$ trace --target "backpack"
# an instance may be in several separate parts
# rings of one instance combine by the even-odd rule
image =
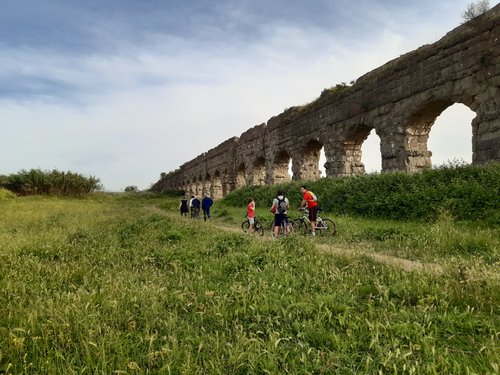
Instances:
[[[277,210],[278,213],[281,214],[285,213],[287,209],[287,204],[285,200],[285,198],[281,199],[277,198],[278,201]]]
[[[311,191],[308,192],[311,194],[312,200],[313,202],[317,202],[317,196]]]

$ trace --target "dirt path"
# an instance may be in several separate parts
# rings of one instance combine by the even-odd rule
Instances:
[[[358,256],[362,255],[370,257],[377,262],[398,268],[408,272],[416,272],[414,271],[438,274],[442,273],[443,271],[442,267],[438,264],[432,263],[424,263],[417,261],[413,261],[388,255],[377,253],[372,253],[358,247],[356,248],[348,247],[340,245],[334,245],[319,243],[315,245],[319,251],[325,253],[331,253],[343,256]],[[242,233],[240,228],[232,226],[225,226],[212,220],[210,224],[218,229],[235,233]],[[154,206],[147,206],[146,209],[153,212],[170,217],[174,217],[178,218],[177,214],[167,212]],[[267,236],[262,237],[256,236],[257,239],[262,240],[273,240]]]
[[[384,254],[376,253],[372,253],[358,248],[354,250],[350,248],[325,244],[318,244],[317,247],[321,252],[330,253],[334,253],[340,255],[354,255],[356,256],[363,255],[367,256],[380,263],[396,267],[404,270],[408,272],[418,271],[438,274],[443,272],[442,268],[439,264],[431,263],[424,263],[417,261],[413,261]]]

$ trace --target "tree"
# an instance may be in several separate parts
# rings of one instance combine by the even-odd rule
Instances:
[[[127,192],[139,192],[139,190],[137,186],[128,186],[126,187],[125,187],[124,191]]]
[[[489,0],[478,0],[478,1],[471,3],[468,4],[467,8],[462,14],[463,22],[467,22],[489,10],[490,8]]]

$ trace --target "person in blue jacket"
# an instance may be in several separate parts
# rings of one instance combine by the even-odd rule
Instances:
[[[198,219],[199,221],[200,217],[200,201],[195,195],[191,196],[193,197],[191,201],[191,218]]]
[[[210,213],[210,209],[213,204],[213,201],[208,194],[205,194],[204,198],[202,199],[202,203],[201,203],[204,216],[204,221],[208,220],[206,219],[210,220],[211,216]]]

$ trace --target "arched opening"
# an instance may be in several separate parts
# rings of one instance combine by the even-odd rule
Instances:
[[[265,164],[265,158],[263,157],[258,157],[254,163],[252,171],[251,180],[251,185],[261,186],[265,184],[266,173]]]
[[[217,169],[214,174],[213,182],[209,191],[212,198],[218,199],[221,198],[223,193],[222,184],[220,173]]]
[[[326,177],[326,168],[325,166],[327,161],[326,159],[325,148],[321,146],[319,160],[319,165],[318,167],[320,178],[322,178]]]
[[[199,195],[202,193],[203,189],[203,184],[204,186],[203,179],[203,178],[201,174],[198,176],[198,180],[196,184],[195,191],[194,189],[194,194],[198,196]]]
[[[202,191],[202,195],[207,194],[211,194],[212,192],[212,184],[211,177],[209,173],[206,173],[205,178],[203,182]]]
[[[223,197],[228,194],[229,190],[230,192],[228,173],[227,169],[226,168],[223,172],[221,179],[222,185],[222,197]]]
[[[366,140],[362,143],[361,148],[361,154],[362,164],[364,165],[364,169],[366,173],[380,173],[382,168],[382,160],[380,148],[380,137],[376,133],[375,129],[372,129],[369,134]]]
[[[238,189],[243,187],[246,186],[246,178],[247,180],[246,171],[246,167],[244,163],[241,163],[238,167],[236,171],[235,185],[235,189]]]
[[[472,120],[476,117],[476,113],[464,104],[456,103],[445,109],[436,119],[430,131],[428,142],[428,148],[431,153],[431,161],[433,167],[445,164],[449,162],[456,161],[468,163],[472,163]]]
[[[275,157],[273,169],[273,183],[277,184],[292,180],[289,172],[289,168],[291,160],[290,156],[286,151],[282,150]]]
[[[410,118],[410,122],[407,128],[406,147],[406,162],[408,171],[415,171],[437,165],[453,159],[462,158],[466,161],[472,161],[472,130],[471,123],[476,114],[464,105],[456,104],[449,100],[440,100],[426,104],[423,108]],[[438,118],[448,107],[453,107],[438,122],[438,127],[434,126]],[[428,139],[433,128],[432,137],[432,144]],[[429,146],[433,149],[432,153]],[[464,116],[463,120],[460,116]],[[432,156],[434,152],[435,157]]]

